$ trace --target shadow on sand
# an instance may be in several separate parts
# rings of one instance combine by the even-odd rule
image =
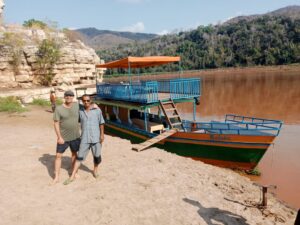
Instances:
[[[41,162],[47,168],[49,176],[53,178],[54,178],[54,167],[55,155],[45,154],[39,158],[40,163]],[[71,157],[65,156],[63,156],[62,159],[62,164],[61,169],[68,171],[68,174],[71,175]],[[92,173],[93,171],[89,169],[89,168],[82,164],[81,165],[79,169],[87,172]]]
[[[231,212],[225,210],[221,210],[217,208],[206,208],[202,206],[200,202],[186,198],[182,200],[194,206],[198,207],[198,213],[203,219],[206,223],[208,225],[214,225],[222,223],[222,224],[239,225],[250,225],[246,222],[247,220],[243,217],[238,215]],[[218,223],[216,223],[212,222],[214,221]]]

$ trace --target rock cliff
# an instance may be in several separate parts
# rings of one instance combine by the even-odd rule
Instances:
[[[16,87],[25,88],[30,88],[33,86],[38,86],[39,77],[42,76],[37,59],[37,53],[39,48],[39,44],[45,39],[55,39],[60,45],[60,57],[53,67],[53,71],[54,77],[52,83],[53,86],[59,86],[63,84],[71,85],[76,84],[85,84],[95,79],[95,76],[102,72],[100,71],[96,71],[95,64],[99,63],[100,61],[94,50],[86,46],[81,41],[72,41],[62,32],[49,29],[48,30],[36,28],[27,28],[15,25],[9,25],[11,26],[0,27],[0,88],[12,88]]]

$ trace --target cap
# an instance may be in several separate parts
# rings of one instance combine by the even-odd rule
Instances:
[[[65,96],[74,96],[74,92],[70,90],[69,90],[65,92],[64,95]]]

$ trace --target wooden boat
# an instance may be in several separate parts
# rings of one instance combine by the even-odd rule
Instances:
[[[230,114],[225,116],[224,121],[199,122],[195,121],[196,115],[196,107],[201,94],[201,80],[198,78],[176,78],[178,79],[147,81],[137,81],[126,83],[101,83],[97,84],[97,95],[95,99],[96,103],[99,104],[106,119],[105,132],[114,135],[131,140],[132,143],[138,143],[133,147],[137,150],[142,150],[150,146],[154,146],[179,155],[201,160],[201,161],[218,166],[248,170],[255,168],[280,131],[282,125],[281,121],[235,115]],[[181,59],[178,57],[162,57],[131,57],[105,64],[97,65],[98,68],[126,68],[130,71],[131,68],[138,68],[159,65],[172,62],[177,62]],[[194,106],[193,121],[185,120],[181,118],[175,104],[190,102]],[[156,112],[151,114],[151,110]]]

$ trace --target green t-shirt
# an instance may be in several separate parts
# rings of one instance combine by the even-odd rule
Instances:
[[[79,118],[79,104],[77,103],[72,103],[72,107],[71,108],[67,108],[62,105],[58,106],[55,111],[53,116],[53,120],[55,121],[59,121],[60,123],[60,131],[62,136],[65,141],[69,141],[74,140],[80,137],[79,124],[78,122]]]

